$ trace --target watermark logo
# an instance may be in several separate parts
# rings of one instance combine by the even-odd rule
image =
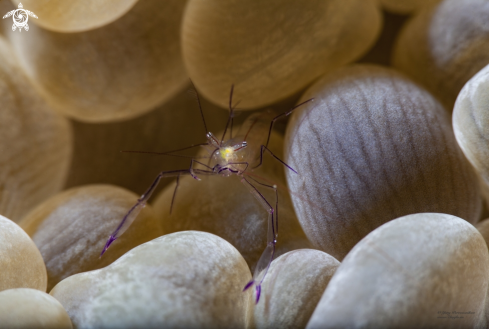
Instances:
[[[13,16],[13,20],[12,31],[14,31],[18,28],[20,33],[23,27],[27,32],[29,29],[29,27],[27,23],[28,21],[28,15],[37,19],[38,18],[33,12],[23,9],[23,5],[19,2],[18,8],[9,12],[5,15],[4,14],[3,19]]]

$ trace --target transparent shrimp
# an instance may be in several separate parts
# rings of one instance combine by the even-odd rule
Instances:
[[[272,153],[268,148],[271,132],[275,121],[289,115],[298,107],[314,99],[310,99],[279,115],[274,116],[269,113],[259,113],[251,115],[243,124],[234,138],[232,134],[232,127],[234,112],[232,104],[233,86],[230,95],[229,106],[230,114],[223,134],[220,139],[208,131],[199,98],[197,93],[197,98],[201,115],[206,133],[207,143],[192,145],[185,148],[164,153],[155,153],[161,155],[180,156],[174,153],[194,147],[203,146],[207,147],[209,151],[208,163],[199,162],[196,158],[191,158],[189,168],[178,170],[160,172],[151,185],[128,212],[114,231],[109,237],[100,255],[100,258],[115,240],[121,236],[134,221],[149,199],[162,178],[171,177],[176,177],[177,181],[172,200],[170,211],[171,213],[181,175],[189,175],[195,179],[200,180],[199,176],[203,175],[222,176],[227,177],[233,175],[239,176],[243,184],[268,213],[267,245],[256,266],[252,280],[246,284],[243,291],[255,286],[256,303],[260,301],[261,285],[267,273],[274,256],[278,235],[278,193],[276,185],[268,185],[260,182],[255,178],[247,174],[248,170],[257,168],[262,165],[264,152],[267,152],[290,170],[297,174],[297,171],[288,165]],[[259,190],[257,186],[275,191],[275,202],[273,206]],[[230,137],[226,141],[225,139],[228,128]],[[156,152],[137,152],[141,153],[154,153]]]

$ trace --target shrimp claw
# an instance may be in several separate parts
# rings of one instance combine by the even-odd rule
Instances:
[[[112,235],[110,235],[99,257],[100,259],[107,250],[110,246],[117,238]]]
[[[261,284],[259,284],[255,286],[255,294],[256,296],[255,300],[255,304],[258,304],[260,298],[261,292]],[[247,290],[256,283],[255,282],[254,280],[251,280],[245,287],[243,290],[243,292]]]
[[[252,286],[255,285],[255,303],[258,304],[261,294],[261,286],[270,267],[271,262],[272,262],[275,251],[275,242],[270,242],[272,243],[268,243],[267,247],[263,253],[258,263],[252,280],[247,283],[243,290],[243,292],[247,290]]]

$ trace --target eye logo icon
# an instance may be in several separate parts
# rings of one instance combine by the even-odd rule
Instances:
[[[13,16],[13,20],[12,31],[14,31],[18,28],[20,33],[22,29],[23,27],[27,32],[29,29],[29,27],[27,23],[28,21],[28,15],[37,19],[38,18],[33,12],[23,9],[23,5],[19,2],[18,9],[10,11],[5,16],[4,14],[3,19]]]

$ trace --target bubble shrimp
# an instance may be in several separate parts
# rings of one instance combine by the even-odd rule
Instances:
[[[171,203],[170,210],[171,214],[179,183],[180,176],[189,175],[196,180],[200,180],[200,176],[237,176],[242,183],[268,213],[267,230],[267,245],[256,265],[253,277],[245,286],[243,292],[255,285],[255,302],[259,303],[261,292],[261,286],[274,257],[278,235],[278,195],[277,186],[263,183],[256,177],[251,176],[249,171],[262,166],[264,153],[267,152],[288,169],[297,174],[296,170],[277,157],[268,147],[273,126],[276,120],[283,118],[291,114],[298,107],[313,100],[308,100],[279,115],[273,116],[268,113],[257,113],[250,116],[243,124],[234,138],[232,132],[234,112],[232,101],[234,87],[232,85],[229,100],[229,116],[223,133],[220,139],[208,130],[198,94],[196,94],[206,136],[207,142],[193,145],[188,147],[163,153],[154,152],[134,151],[138,153],[144,153],[174,156],[180,156],[175,153],[196,147],[204,147],[209,150],[208,163],[201,162],[200,158],[190,157],[190,167],[186,169],[164,171],[159,173],[153,182],[122,219],[118,226],[109,237],[101,253],[100,258],[107,251],[111,244],[123,234],[134,221],[153,193],[162,178],[176,177],[176,184]],[[269,189],[275,192],[275,201],[273,206],[264,196],[257,187]],[[265,132],[268,128],[268,135],[257,133],[257,131]],[[229,140],[225,138],[229,127]]]

